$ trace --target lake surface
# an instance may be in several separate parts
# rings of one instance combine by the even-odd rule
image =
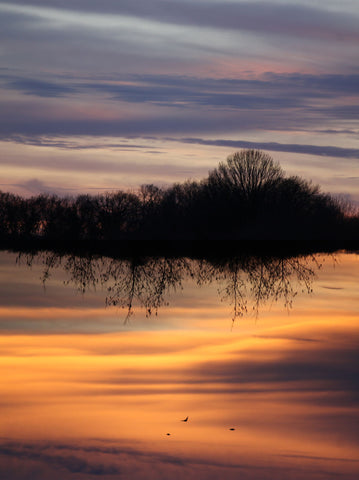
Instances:
[[[219,262],[162,259],[130,262],[102,258],[84,259],[43,254],[38,257],[0,252],[0,362],[1,366],[0,479],[66,480],[95,478],[143,480],[176,479],[276,479],[358,479],[359,470],[359,255],[344,252],[293,259],[235,259]]]

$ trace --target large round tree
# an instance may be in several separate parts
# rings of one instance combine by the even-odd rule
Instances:
[[[248,149],[237,152],[227,158],[226,162],[221,162],[218,167],[209,173],[209,182],[234,193],[240,194],[244,199],[249,200],[255,198],[258,194],[267,192],[273,189],[284,177],[284,172],[277,161],[275,163],[271,156],[259,150]]]

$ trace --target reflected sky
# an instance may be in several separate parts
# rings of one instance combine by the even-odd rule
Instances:
[[[236,319],[232,326],[233,307],[220,293],[215,281],[199,286],[185,277],[181,286],[155,314],[146,318],[146,310],[140,306],[126,323],[126,312],[117,306],[105,305],[106,287],[80,293],[61,268],[54,269],[43,287],[43,262],[16,262],[17,255],[2,252],[1,259],[0,360],[1,364],[0,469],[4,479],[89,479],[94,477],[144,479],[175,478],[182,479],[320,479],[337,478],[353,480],[358,476],[359,416],[358,351],[359,329],[358,255],[344,253],[318,257],[310,293],[293,279],[296,294],[291,308],[286,308],[282,298],[263,304],[258,315],[251,312]]]

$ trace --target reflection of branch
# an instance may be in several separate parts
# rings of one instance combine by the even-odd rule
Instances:
[[[83,294],[91,288],[95,289],[101,280],[100,271],[101,273],[101,259],[97,259],[92,257],[80,257],[72,255],[65,260],[64,269],[69,275],[70,279],[65,282],[67,285],[71,283],[75,285],[78,291],[79,291]]]
[[[280,298],[284,298],[284,306],[288,309],[292,308],[292,303],[294,298],[297,294],[295,287],[296,284],[301,285],[301,292],[312,293],[312,281],[315,275],[315,270],[321,268],[314,256],[309,257],[298,258],[262,259],[257,266],[248,270],[248,279],[251,285],[251,292],[254,299],[253,306],[253,310],[257,316],[260,306],[270,299],[276,303]]]
[[[257,317],[260,307],[270,300],[274,303],[284,298],[284,307],[290,310],[294,298],[297,294],[297,290],[300,286],[302,293],[312,293],[312,281],[316,272],[321,266],[314,256],[285,258],[269,257],[242,256],[228,261],[221,261],[214,264],[215,275],[216,281],[226,281],[226,286],[218,291],[223,294],[222,300],[229,301],[233,306],[233,315],[232,322],[247,313],[248,296],[252,299],[252,310]],[[202,273],[200,278],[207,278]]]
[[[61,265],[62,257],[54,252],[46,252],[46,255],[40,254],[36,255],[32,253],[26,253],[20,252],[16,259],[16,263],[21,265],[22,260],[25,260],[25,264],[30,268],[32,267],[34,260],[41,262],[44,267],[42,274],[40,278],[43,285],[45,288],[46,281],[50,278],[52,269],[56,269]]]
[[[162,258],[160,259],[150,259],[145,262],[137,263],[133,260],[132,262],[118,262],[118,268],[112,270],[109,276],[115,283],[107,288],[108,296],[107,294],[106,305],[118,306],[122,308],[127,308],[127,312],[126,321],[133,313],[133,305],[136,300],[146,311],[146,316],[149,317],[153,312],[157,315],[158,309],[162,306],[168,304],[164,296],[171,291],[181,288],[183,278],[188,271],[188,262],[184,259],[170,259]]]
[[[227,275],[225,275],[226,283],[224,289],[218,291],[225,294],[222,298],[222,301],[228,300],[233,306],[233,310],[232,325],[237,318],[243,316],[247,311],[247,301],[245,298],[246,289],[246,285],[245,281],[241,277],[241,272],[238,264],[236,264],[234,268],[231,268]]]
[[[271,299],[273,303],[283,298],[285,308],[290,309],[299,287],[306,293],[312,293],[312,281],[316,272],[321,266],[314,256],[290,258],[243,256],[213,261],[203,259],[193,260],[182,258],[155,258],[118,260],[105,257],[81,257],[73,255],[63,256],[48,252],[36,256],[19,254],[17,262],[25,258],[26,265],[31,266],[35,260],[44,266],[41,279],[44,285],[54,269],[63,268],[68,276],[65,284],[72,284],[83,294],[88,290],[101,286],[106,288],[106,305],[119,307],[127,311],[125,321],[126,323],[133,314],[136,305],[145,308],[146,318],[157,312],[161,306],[168,305],[167,295],[182,287],[182,282],[186,279],[193,279],[198,286],[214,283],[220,284],[218,290],[222,300],[230,303],[233,307],[232,323],[247,312],[249,298],[253,304],[252,309],[257,317],[261,307]]]

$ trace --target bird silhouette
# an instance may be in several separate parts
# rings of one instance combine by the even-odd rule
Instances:
[[[168,436],[172,435],[170,433],[166,433],[167,437]]]
[[[233,431],[235,430],[235,428],[231,428],[228,430]]]
[[[185,419],[181,420],[183,422],[187,422],[189,417],[187,416]]]

